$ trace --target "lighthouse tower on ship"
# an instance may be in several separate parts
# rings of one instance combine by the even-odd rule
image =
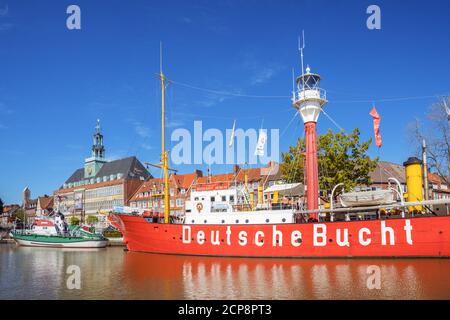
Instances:
[[[306,148],[306,166],[305,175],[307,210],[319,210],[319,190],[318,171],[317,148],[317,133],[316,126],[321,110],[327,102],[325,90],[320,88],[320,82],[321,78],[319,74],[311,73],[308,65],[304,73],[297,78],[297,92],[293,91],[293,105],[299,112],[303,120],[304,124]],[[317,219],[318,212],[314,214],[310,214],[310,218]]]

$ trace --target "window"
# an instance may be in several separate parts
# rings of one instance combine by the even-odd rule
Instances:
[[[170,190],[170,196],[173,196],[174,194],[174,190],[172,187]]]
[[[215,197],[213,196],[211,196],[210,199],[211,202],[215,202]]]
[[[230,198],[230,202],[234,202],[234,195],[230,195],[229,200]]]
[[[180,190],[181,194],[185,194],[186,192],[187,191],[183,188]]]
[[[178,207],[182,207],[184,205],[184,201],[181,199],[177,199],[176,202],[176,206]]]
[[[196,197],[195,196],[194,201],[198,201],[199,199],[200,198]]]
[[[226,196],[222,196],[221,199],[222,202],[226,202]]]

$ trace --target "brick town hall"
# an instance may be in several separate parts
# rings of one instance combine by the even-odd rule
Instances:
[[[152,177],[141,162],[134,156],[112,161],[107,161],[105,157],[105,150],[99,119],[97,123],[93,137],[93,144],[91,157],[85,159],[84,167],[75,170],[59,189],[54,192],[55,198],[55,208],[60,208],[60,210],[69,216],[79,216],[83,222],[88,215],[97,215],[100,221],[105,221],[107,215],[113,208],[113,206],[121,206],[126,205],[131,197],[144,181]]]

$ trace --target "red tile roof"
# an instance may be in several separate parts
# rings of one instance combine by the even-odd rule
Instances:
[[[444,184],[449,185],[450,183],[450,177],[449,179],[448,177],[446,182],[444,178],[443,178],[437,174],[429,172],[428,174],[428,178],[429,182],[436,184]]]
[[[42,197],[38,197],[38,201],[41,207],[41,209],[49,209],[53,208],[54,201],[54,197],[44,196]]]
[[[198,177],[198,172],[193,172],[195,173],[185,174],[177,175],[179,174],[173,174],[171,177],[175,182],[176,183],[178,188],[180,188],[189,189],[192,184]]]
[[[187,174],[174,174],[170,175],[169,180],[169,184],[170,188],[189,189],[192,184],[197,178],[198,176],[202,174],[201,171],[197,171]],[[146,197],[142,197],[138,196],[142,193],[149,192],[155,190],[162,194],[163,190],[163,178],[153,178],[144,182],[133,195],[129,201],[135,201],[139,199],[146,199],[150,198],[150,195]]]

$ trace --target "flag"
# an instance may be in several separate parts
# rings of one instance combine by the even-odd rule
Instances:
[[[264,148],[267,138],[267,136],[265,130],[261,129],[260,130],[259,136],[255,151],[255,156],[264,156]]]
[[[236,120],[234,120],[233,126],[231,134],[229,143],[229,147],[231,147],[233,145],[235,133],[235,126]]]
[[[373,119],[374,129],[375,141],[378,148],[380,148],[382,145],[382,140],[379,127],[380,125],[380,117],[376,110],[375,106],[374,106],[369,114],[371,115]]]

